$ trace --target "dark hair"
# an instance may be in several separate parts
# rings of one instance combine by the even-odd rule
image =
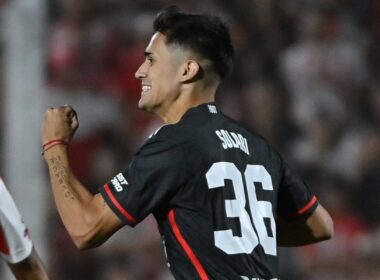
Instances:
[[[167,45],[176,44],[192,51],[211,61],[215,72],[219,75],[222,80],[228,75],[231,70],[234,56],[234,52],[228,28],[224,22],[218,17],[204,14],[191,14],[182,12],[177,6],[170,6],[158,14],[153,23],[154,30],[165,35]]]

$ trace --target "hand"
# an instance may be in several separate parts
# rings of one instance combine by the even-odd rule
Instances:
[[[77,115],[74,109],[67,105],[56,108],[50,108],[45,112],[42,124],[42,133],[41,137],[42,141],[42,144],[46,143],[52,140],[56,140],[57,139],[66,141],[67,143],[70,141],[79,125]]]

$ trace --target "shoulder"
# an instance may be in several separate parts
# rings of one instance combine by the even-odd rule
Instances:
[[[164,125],[153,133],[145,142],[136,152],[132,161],[135,164],[141,161],[145,162],[150,161],[156,161],[156,163],[162,162],[172,162],[173,160],[182,158],[182,148],[184,144],[188,139],[183,135],[182,130],[178,128],[178,125]]]
[[[192,119],[186,119],[174,124],[164,125],[154,132],[145,143],[144,146],[153,144],[157,143],[161,143],[161,144],[165,143],[168,145],[176,146],[185,142],[188,142],[197,137],[201,131],[201,127],[200,123],[196,122]]]
[[[137,151],[134,158],[143,158],[152,160],[152,158],[160,158],[162,159],[166,157],[175,158],[181,157],[182,152],[182,148],[189,141],[189,137],[184,135],[187,132],[176,125],[165,125],[158,130],[147,139],[147,140]]]

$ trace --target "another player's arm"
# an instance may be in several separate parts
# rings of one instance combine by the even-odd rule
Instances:
[[[289,247],[294,246],[299,246],[306,245],[330,239],[332,237],[334,229],[333,226],[333,222],[331,217],[324,207],[319,204],[312,214],[305,220],[297,220],[293,222],[290,222],[279,219],[277,222],[277,241],[279,246]]]
[[[9,266],[16,279],[21,280],[48,280],[49,278],[43,265],[42,262],[39,257],[34,248],[33,247],[31,254],[25,259],[17,263],[8,263]]]
[[[83,249],[95,247],[100,245],[122,226],[121,221],[107,205],[100,194],[94,195],[89,192],[76,177],[73,172],[70,164],[67,149],[67,145],[55,145],[48,147],[44,154],[44,157],[48,166],[53,194],[59,214],[69,234],[77,247]],[[57,139],[69,142],[78,126],[78,121],[75,112],[72,108],[66,106],[47,110],[44,116],[42,128],[42,142],[46,143],[52,140]]]

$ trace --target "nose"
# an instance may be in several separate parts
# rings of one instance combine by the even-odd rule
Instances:
[[[135,77],[138,79],[142,79],[146,77],[147,76],[147,72],[144,66],[145,63],[142,63],[135,73]]]

